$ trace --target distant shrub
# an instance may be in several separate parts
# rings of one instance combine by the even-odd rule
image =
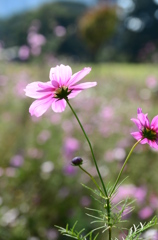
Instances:
[[[102,6],[90,10],[86,12],[80,20],[79,23],[79,30],[81,35],[85,42],[88,46],[93,56],[95,56],[96,53],[102,44],[110,38],[113,34],[114,33],[117,21],[116,10],[115,12],[115,7],[106,6]]]

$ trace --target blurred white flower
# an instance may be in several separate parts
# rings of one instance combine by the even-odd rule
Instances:
[[[41,166],[41,168],[42,172],[47,173],[49,173],[53,171],[54,167],[54,164],[50,161],[46,161],[48,162],[44,162]]]

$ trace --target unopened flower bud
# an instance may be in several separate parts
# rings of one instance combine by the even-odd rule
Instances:
[[[78,166],[82,165],[83,161],[84,160],[80,157],[76,157],[71,160],[73,161],[71,161],[73,166]]]

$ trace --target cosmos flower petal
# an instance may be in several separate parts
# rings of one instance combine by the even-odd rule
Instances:
[[[153,129],[158,129],[158,115],[154,117],[151,122],[151,127],[155,128]]]
[[[54,77],[55,71],[54,69],[56,68],[52,68],[50,69],[49,78],[51,81],[55,80],[55,75]]]
[[[158,150],[158,145],[155,140],[154,142],[153,140],[152,145],[152,147]]]
[[[148,143],[148,139],[146,138],[145,138],[139,143],[144,144]]]
[[[32,98],[38,99],[43,97],[48,94],[48,92],[52,93],[53,89],[54,91],[53,86],[51,89],[49,82],[45,83],[39,82],[33,82],[29,84],[28,84],[24,90],[25,91],[25,95]],[[46,91],[45,91],[43,90],[47,89]],[[49,88],[49,91],[47,91],[48,90]]]
[[[141,122],[142,126],[146,127],[150,127],[149,118],[148,120],[147,114],[141,113],[139,113],[138,116],[139,121]]]
[[[82,79],[88,74],[90,74],[88,73],[92,70],[91,69],[90,67],[86,67],[84,68],[80,71],[72,75],[71,79],[68,81],[69,86],[72,86],[73,85]]]
[[[81,90],[82,90],[93,87],[97,85],[97,82],[85,82],[87,83],[83,83],[73,86],[72,86],[68,89]]]
[[[141,130],[142,126],[139,120],[134,118],[132,118],[131,121],[133,121],[135,123],[139,130]]]
[[[142,108],[138,108],[137,110],[137,114],[143,113],[142,112]]]
[[[52,70],[53,78],[52,80],[58,82],[60,87],[65,86],[63,85],[67,86],[67,82],[68,82],[72,75],[72,71],[70,67],[69,66],[65,66],[61,64],[60,66],[57,66]]]
[[[62,82],[60,82],[63,87],[63,85],[67,86],[67,84],[72,75],[72,71],[70,67],[71,66],[65,66],[61,64],[60,67],[60,75],[61,79],[59,80]]]
[[[29,109],[29,113],[30,111],[31,116],[34,115],[37,117],[39,117],[44,114],[51,105],[53,100],[52,97],[47,99],[41,100],[35,100],[31,105]]]
[[[139,132],[132,132],[131,134],[136,140],[140,140],[142,137],[141,133]]]
[[[54,112],[62,112],[65,110],[66,104],[66,102],[63,98],[62,100],[54,99],[52,104],[52,108]]]
[[[69,99],[76,97],[82,90],[74,90],[76,91],[72,91],[68,96],[68,100]]]

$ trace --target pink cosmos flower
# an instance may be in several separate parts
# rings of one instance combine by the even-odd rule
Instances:
[[[49,75],[50,81],[44,83],[42,82],[34,82],[27,85],[24,91],[25,91],[26,96],[28,96],[37,99],[31,105],[29,109],[30,114],[35,116],[38,117],[45,113],[50,106],[51,106],[55,113],[56,112],[61,112],[65,110],[66,104],[66,100],[73,98],[84,89],[96,86],[98,84],[95,82],[91,82],[81,83],[76,85],[77,81],[78,82],[88,74],[91,70],[91,68],[89,67],[84,68],[80,71],[72,75],[72,71],[70,67],[71,66],[65,66],[61,64],[62,65],[50,69],[50,73]]]
[[[137,140],[143,139],[139,142],[142,144],[148,144],[153,148],[158,149],[158,115],[153,118],[150,125],[150,123],[149,120],[147,116],[149,114],[146,114],[142,113],[142,109],[140,108],[138,108],[137,113],[137,119],[133,118],[131,120],[135,123],[138,128],[139,131],[137,132],[132,132],[131,135]]]

